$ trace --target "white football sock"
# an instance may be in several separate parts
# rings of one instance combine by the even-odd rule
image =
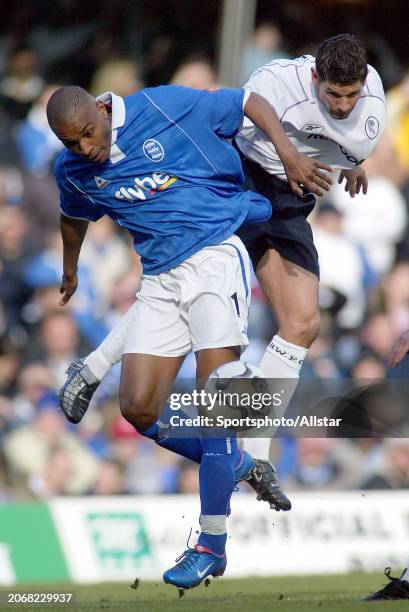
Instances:
[[[267,347],[263,357],[260,363],[260,368],[268,378],[284,378],[282,379],[294,378],[298,379],[300,370],[308,351],[306,348],[288,342],[276,334],[270,343]]]
[[[401,578],[401,580],[404,580],[409,582],[409,567],[405,568],[405,569]]]
[[[270,448],[271,438],[258,438],[243,438],[242,447],[253,457],[259,459],[265,460],[269,460],[269,454]]]
[[[268,379],[272,379],[277,378],[281,379],[283,393],[280,408],[275,410],[275,417],[283,416],[295,391],[298,384],[299,372],[301,368],[308,351],[306,348],[288,342],[276,334],[268,346],[260,363],[260,368]],[[243,441],[244,448],[254,456],[260,459],[269,459],[269,455],[271,438],[248,438]]]
[[[84,360],[97,379],[101,380],[105,376],[112,366],[121,361],[123,354],[124,343],[128,332],[128,328],[132,320],[134,311],[136,304],[134,303],[120,319],[96,350],[90,353]]]

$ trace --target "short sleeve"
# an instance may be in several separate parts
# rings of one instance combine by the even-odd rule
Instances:
[[[91,198],[81,191],[75,184],[73,180],[69,178],[65,170],[63,161],[61,155],[57,159],[55,167],[55,176],[57,184],[60,190],[60,213],[68,217],[91,221],[96,221],[105,214],[99,205],[93,202]]]
[[[173,121],[178,122],[186,118],[187,113],[193,113],[195,123],[208,121],[211,129],[219,136],[223,138],[232,138],[241,127],[244,115],[243,108],[246,92],[242,89],[229,89],[223,88],[212,92],[205,90],[196,90],[191,88],[173,85],[169,85],[143,90],[146,96],[154,103],[156,107]]]
[[[284,83],[274,71],[265,66],[255,71],[243,88],[247,91],[257,93],[267,100],[274,109],[279,117],[281,117],[288,107],[288,97],[285,95],[286,87]],[[244,122],[251,123],[247,117]]]
[[[243,108],[244,104],[245,93],[244,89],[228,89],[224,88],[213,92],[206,92],[206,102],[209,106],[211,123],[213,131],[223,138],[232,138],[240,128],[243,120],[244,114]]]

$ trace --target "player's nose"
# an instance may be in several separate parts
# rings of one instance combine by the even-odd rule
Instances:
[[[341,113],[345,113],[349,111],[351,107],[351,105],[349,101],[347,100],[343,101],[340,101],[338,105],[338,111]]]
[[[81,153],[85,156],[88,157],[90,156],[92,148],[92,146],[89,142],[82,140],[81,140],[79,144]]]

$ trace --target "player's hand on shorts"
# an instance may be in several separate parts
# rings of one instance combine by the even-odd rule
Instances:
[[[328,172],[333,172],[331,167],[306,156],[296,151],[291,157],[285,161],[284,166],[289,184],[293,192],[300,196],[303,195],[302,185],[310,192],[318,196],[322,196],[325,191],[329,191],[332,184],[332,180],[324,170]]]
[[[394,367],[399,364],[401,360],[405,357],[409,350],[409,331],[407,331],[399,337],[399,338],[395,343],[388,361],[388,366]]]
[[[76,273],[70,276],[63,274],[62,277],[60,289],[60,293],[63,295],[58,305],[62,306],[66,305],[76,290],[78,285],[78,278]]]
[[[341,170],[338,180],[338,183],[341,185],[345,178],[346,183],[344,188],[346,192],[349,192],[350,197],[354,198],[356,194],[360,194],[361,188],[363,194],[366,195],[368,186],[368,182],[367,177],[365,171],[361,166],[357,166],[356,168],[348,170]]]

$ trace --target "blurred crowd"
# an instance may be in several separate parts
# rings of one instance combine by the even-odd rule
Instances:
[[[21,44],[7,44],[0,36],[0,500],[45,499],[55,495],[93,495],[197,492],[198,483],[197,467],[141,437],[118,413],[119,365],[103,380],[81,425],[69,426],[58,408],[57,394],[70,362],[92,350],[134,301],[142,269],[126,234],[107,217],[90,226],[81,257],[78,291],[66,307],[58,307],[63,250],[59,233],[59,197],[52,173],[53,160],[62,146],[48,128],[45,112],[47,100],[58,85],[68,82],[69,70],[66,65],[60,80],[55,66],[67,50],[82,53],[93,32],[81,25],[53,41],[54,57],[43,57],[38,51],[40,37]],[[409,325],[409,79],[405,74],[388,92],[389,122],[386,134],[365,167],[369,178],[369,194],[351,199],[338,184],[316,207],[312,223],[321,265],[321,287],[322,333],[310,350],[302,375],[317,378],[383,379],[392,376],[408,376],[405,362],[392,373],[385,364],[394,341]],[[272,442],[271,455],[278,466],[283,486],[290,489],[383,488],[409,488],[409,438],[384,439],[284,438]],[[94,64],[88,86],[94,95],[109,90],[125,96],[149,81],[132,55],[114,55],[108,43],[95,36],[92,44]],[[289,56],[280,29],[275,23],[261,23],[244,53],[242,63],[243,84],[254,69],[272,58]],[[274,319],[254,278],[249,334],[251,342],[246,359],[257,364],[265,346],[276,330]],[[196,55],[174,65],[170,82],[198,88],[217,87],[215,68],[206,56]],[[189,355],[180,376],[194,377],[194,360]],[[146,65],[151,72],[156,65],[152,58]]]

